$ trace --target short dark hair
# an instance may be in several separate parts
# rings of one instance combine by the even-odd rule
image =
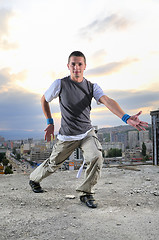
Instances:
[[[84,59],[85,65],[86,63],[86,58],[84,54],[82,52],[78,51],[76,51],[72,52],[69,56],[68,61],[68,64],[70,62],[70,58],[73,56],[79,57],[83,57]]]

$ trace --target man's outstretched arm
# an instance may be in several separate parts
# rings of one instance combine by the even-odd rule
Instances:
[[[50,119],[52,118],[49,104],[45,99],[45,98],[44,94],[41,99],[41,103],[43,112],[46,118],[46,119]],[[54,124],[48,124],[47,128],[43,131],[45,131],[45,140],[47,140],[47,142],[51,141],[51,136],[52,134],[54,138]]]
[[[122,118],[125,114],[125,113],[121,108],[118,103],[114,100],[105,95],[103,95],[99,100],[99,102],[103,103],[109,110],[120,118],[122,119]],[[148,123],[146,122],[140,121],[138,117],[142,112],[141,110],[140,112],[132,116],[131,115],[129,119],[128,117],[127,123],[132,126],[136,128],[136,129],[140,131],[140,130],[144,130],[145,132],[145,128],[143,127],[148,127]]]

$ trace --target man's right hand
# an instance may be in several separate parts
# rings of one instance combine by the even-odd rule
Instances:
[[[45,133],[45,141],[46,139],[48,143],[49,142],[51,141],[51,135],[52,135],[54,139],[54,125],[53,124],[49,124],[45,130],[44,129]]]

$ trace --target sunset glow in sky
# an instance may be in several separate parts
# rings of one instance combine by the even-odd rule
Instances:
[[[104,91],[106,95],[115,99],[128,114],[135,114],[141,109],[143,112],[141,119],[150,123],[150,111],[159,109],[159,106],[159,4],[158,0],[87,0],[74,1],[70,0],[0,0],[0,136],[5,131],[15,131],[28,132],[28,138],[30,132],[42,132],[46,125],[46,121],[42,112],[40,103],[40,99],[42,95],[55,79],[63,77],[70,74],[67,68],[67,60],[70,53],[75,50],[80,50],[85,54],[87,61],[87,67],[85,73],[85,77],[89,80],[100,85]],[[92,124],[101,127],[114,126],[125,124],[101,105],[97,105],[93,100],[91,117]],[[55,123],[55,130],[58,131],[60,124],[60,116],[58,103],[58,99],[51,103],[51,107]]]

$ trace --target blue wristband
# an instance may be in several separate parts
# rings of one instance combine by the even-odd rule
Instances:
[[[48,118],[47,121],[48,126],[50,124],[54,124],[53,118]]]
[[[126,115],[123,115],[122,119],[127,125],[127,121],[131,116],[127,114],[125,114]]]

